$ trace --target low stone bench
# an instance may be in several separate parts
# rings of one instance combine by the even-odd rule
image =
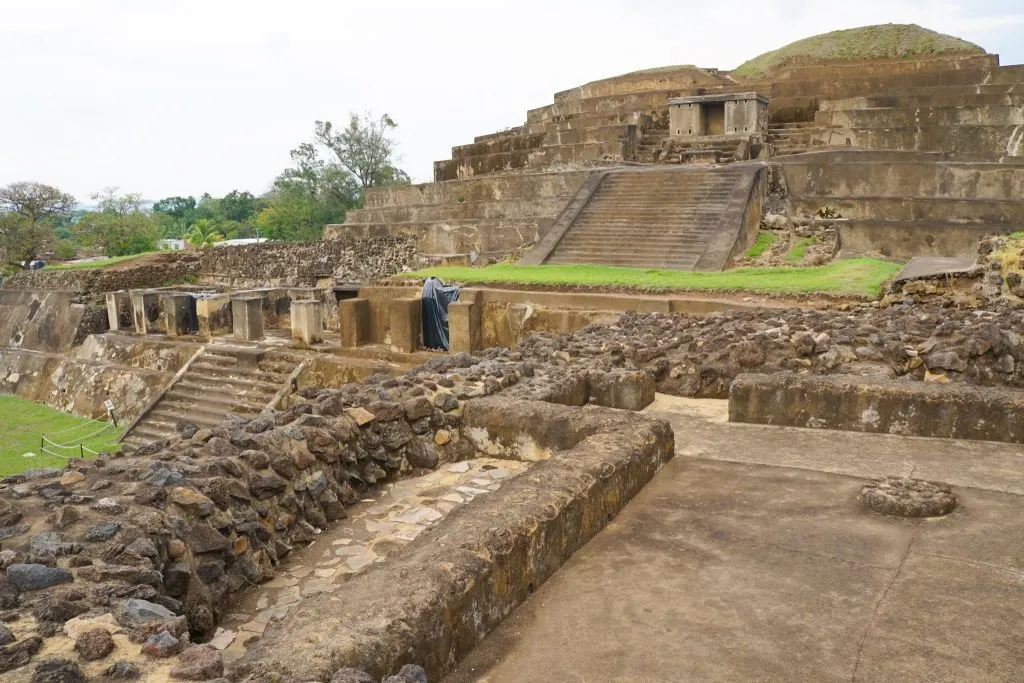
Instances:
[[[729,390],[729,418],[731,422],[751,423],[931,437],[1024,443],[1024,392],[1010,389],[911,381],[878,380],[847,376],[805,376],[784,374],[766,375],[747,374],[736,377]]]

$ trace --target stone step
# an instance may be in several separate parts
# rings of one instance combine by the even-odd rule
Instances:
[[[228,384],[214,385],[196,382],[184,378],[173,388],[177,393],[186,395],[195,398],[202,397],[207,395],[236,400],[240,397],[250,395],[261,399],[265,398],[269,401],[278,391],[279,387],[249,387],[239,388]]]
[[[288,373],[271,372],[258,368],[206,364],[198,361],[189,368],[188,375],[193,377],[214,378],[227,378],[263,382],[273,384],[279,383]]]
[[[147,424],[145,420],[134,427],[125,440],[126,443],[132,443],[132,445],[142,445],[173,436],[176,432],[172,425],[170,429],[164,424],[156,425]]]
[[[228,413],[223,413],[215,415],[198,413],[191,411],[184,411],[166,407],[156,407],[145,419],[146,423],[164,431],[169,428],[173,430],[179,422],[190,422],[201,428],[212,428],[221,423]]]
[[[736,183],[745,177],[743,170],[725,172],[713,170],[667,170],[613,173],[607,175],[547,259],[548,263],[592,263],[638,267],[693,269],[705,254],[710,240],[722,232],[721,220],[735,191]]]

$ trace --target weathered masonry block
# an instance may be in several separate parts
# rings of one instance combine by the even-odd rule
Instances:
[[[481,290],[467,289],[461,292],[459,301],[451,303],[448,308],[449,324],[449,351],[454,352],[472,352],[483,348],[482,337],[482,319],[483,309],[482,294]]]
[[[397,352],[411,353],[416,351],[419,347],[422,330],[422,299],[419,297],[398,298],[391,302],[389,312],[389,324],[392,349]]]
[[[258,295],[234,296],[231,301],[232,307],[233,333],[236,340],[241,341],[256,341],[264,338],[263,311],[263,297]]]
[[[190,311],[192,296],[186,293],[174,292],[172,293],[162,293],[159,298],[160,306],[166,332],[169,336],[182,336],[190,333]]]
[[[306,345],[311,345],[323,342],[324,338],[323,331],[322,303],[318,300],[310,299],[308,300],[292,300],[290,309],[292,338]]]
[[[124,290],[106,293],[106,302],[108,322],[110,331],[130,330],[132,325],[133,318],[131,298],[128,292]]]
[[[1024,443],[1024,394],[1010,389],[918,382],[902,382],[843,376],[750,375],[739,375],[730,386],[729,420],[739,422],[919,436]]]
[[[141,334],[159,332],[159,293],[149,290],[132,290],[130,295],[135,332]]]
[[[339,301],[339,311],[341,342],[342,348],[354,348],[370,341],[371,337],[370,315],[371,311],[370,300],[363,298],[352,298]]]

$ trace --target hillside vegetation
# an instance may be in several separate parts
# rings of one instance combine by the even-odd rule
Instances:
[[[984,54],[985,50],[979,46],[955,37],[939,33],[916,25],[886,24],[836,31],[803,39],[776,50],[761,55],[746,62],[733,71],[731,75],[749,78],[764,76],[782,67],[834,62],[877,59],[910,58],[926,55],[949,54]]]

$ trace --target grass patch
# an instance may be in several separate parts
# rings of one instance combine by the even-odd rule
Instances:
[[[45,266],[42,270],[70,270],[93,269],[102,268],[119,263],[136,259],[159,252],[144,252],[140,253],[122,256],[112,257],[90,261],[74,263],[49,265]]]
[[[985,50],[979,46],[955,37],[943,34],[916,25],[884,24],[831,32],[803,39],[762,55],[746,62],[733,71],[733,75],[749,78],[762,77],[781,67],[843,61],[852,61],[876,59],[898,59],[940,54],[984,54]]]
[[[794,294],[817,293],[862,296],[879,296],[883,283],[894,275],[902,266],[891,262],[868,258],[837,261],[824,266],[810,267],[741,268],[720,272],[692,272],[589,265],[544,265],[538,266],[499,264],[481,268],[457,266],[441,266],[396,276],[401,278],[420,279],[435,275],[443,280],[472,284],[505,283],[523,285],[567,286],[665,291],[742,291],[772,294]]]
[[[797,241],[788,252],[785,257],[786,261],[793,263],[798,263],[804,260],[808,248],[818,242],[817,237],[806,237]]]
[[[755,244],[744,253],[744,258],[749,259],[755,259],[759,257],[776,243],[777,237],[774,233],[763,231],[758,233]]]
[[[67,463],[66,458],[40,453],[40,434],[53,434],[52,440],[58,443],[72,443],[77,446],[78,440],[99,429],[102,425],[14,396],[5,394],[0,396],[0,433],[3,437],[0,441],[0,476],[6,476],[32,468],[43,468],[64,467]],[[120,447],[111,447],[123,430],[116,428],[80,443],[96,451],[115,450]],[[74,449],[53,449],[69,455],[77,455]],[[36,457],[22,457],[24,453],[33,452]],[[71,429],[61,434],[54,433]]]

